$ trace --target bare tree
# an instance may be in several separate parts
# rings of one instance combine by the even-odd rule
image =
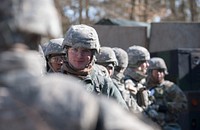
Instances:
[[[59,11],[61,17],[64,28],[67,28],[70,24],[83,23],[88,24],[92,24],[96,22],[102,18],[119,18],[138,21],[149,22],[153,22],[156,17],[160,18],[161,21],[199,21],[200,19],[200,8],[197,4],[198,0],[142,0],[122,0],[124,1],[118,0],[55,0],[55,2]],[[65,10],[64,10],[67,6],[68,8],[66,9],[73,11],[73,15],[67,16]]]

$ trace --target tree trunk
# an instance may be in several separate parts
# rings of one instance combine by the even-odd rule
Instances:
[[[82,22],[82,0],[79,0],[79,24],[83,23]]]

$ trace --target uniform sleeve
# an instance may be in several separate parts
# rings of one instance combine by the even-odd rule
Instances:
[[[181,112],[187,109],[188,103],[186,95],[184,93],[177,85],[173,84],[167,91],[167,97],[166,95],[167,105],[168,111],[170,111],[172,113]]]
[[[102,98],[100,101],[99,118],[97,125],[99,129],[106,130],[159,130],[158,126],[149,120],[145,119],[147,118],[143,119],[143,120],[128,111],[125,110],[120,107],[119,106],[116,102],[110,100],[106,100]],[[145,120],[147,121],[144,121]]]
[[[124,108],[128,110],[128,106],[127,106],[125,101],[122,96],[120,92],[114,84],[112,80],[110,79],[105,79],[106,85],[106,87],[107,85],[109,89],[110,87],[110,92],[109,93],[110,97],[115,99],[117,102],[119,104]]]

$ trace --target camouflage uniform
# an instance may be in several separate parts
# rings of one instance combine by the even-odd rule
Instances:
[[[123,107],[127,108],[125,103],[119,92],[117,90],[114,85],[110,79],[99,74],[101,70],[97,69],[99,68],[94,66],[96,60],[95,56],[100,50],[100,45],[99,41],[98,36],[95,29],[89,26],[85,25],[72,25],[67,32],[63,42],[63,46],[66,50],[67,52],[70,47],[76,48],[80,47],[81,48],[85,48],[91,50],[93,54],[92,53],[92,58],[90,62],[85,68],[84,70],[77,70],[71,66],[67,58],[65,64],[63,65],[62,72],[66,74],[71,75],[75,77],[81,79],[78,81],[83,81],[86,85],[86,89],[88,92],[95,93],[99,95],[102,94],[107,96],[108,97],[112,97],[116,99],[118,103],[122,105]]]
[[[110,76],[107,69],[103,66],[98,64],[94,64],[95,71],[96,70],[101,70],[99,71],[98,71],[98,75],[101,75],[107,78],[110,78]]]
[[[55,57],[55,55],[57,56],[64,57],[65,55],[65,53],[62,47],[62,43],[64,39],[65,38],[58,38],[56,39],[51,39],[47,45],[45,51],[45,55],[47,62],[47,71],[50,72],[55,72],[55,71],[50,62],[50,60],[53,54]],[[64,61],[60,61],[58,64],[62,65]]]
[[[116,48],[112,48],[116,56],[118,62],[118,66],[117,64],[114,69],[114,73],[111,77],[113,81],[113,83],[117,86],[123,97],[126,95],[127,91],[125,90],[124,81],[124,72],[128,65],[128,56],[127,52],[120,48],[114,47]]]
[[[36,107],[32,107],[39,102],[39,88],[41,88],[40,80],[42,75],[44,72],[43,60],[40,54],[34,51],[29,51],[26,49],[34,49],[38,50],[38,44],[40,40],[41,35],[48,35],[53,37],[61,34],[60,24],[58,20],[58,16],[55,14],[56,10],[52,2],[44,0],[41,0],[40,3],[33,0],[28,0],[24,1],[18,0],[2,0],[0,7],[0,38],[1,42],[0,47],[0,63],[1,61],[0,70],[0,96],[1,104],[0,110],[1,114],[0,119],[0,129],[3,130],[36,130],[49,129],[50,125],[45,122],[39,112],[38,110],[36,113]],[[51,19],[48,24],[44,18]],[[49,11],[41,11],[41,9],[47,10]]]
[[[152,104],[149,107],[147,111],[150,116],[154,121],[158,122],[159,125],[161,125],[163,130],[179,130],[181,129],[177,122],[178,115],[183,111],[187,109],[187,99],[184,93],[183,92],[177,85],[170,81],[164,80],[164,79],[160,82],[159,83],[153,79],[152,75],[152,71],[155,70],[162,70],[165,75],[168,74],[167,67],[163,59],[161,58],[155,57],[150,59],[150,64],[148,72],[147,85],[150,91],[150,95],[152,100]]]
[[[114,72],[114,68],[117,64],[118,66],[118,64],[114,51],[113,52],[112,48],[108,47],[101,47],[100,52],[96,57],[97,61],[96,59],[96,63],[103,66],[107,69],[108,69],[109,73],[108,79],[109,78],[112,82],[113,80],[111,78],[110,76],[112,76]],[[126,104],[124,100],[123,99],[122,94],[118,88],[117,84],[116,84],[113,82],[115,91],[114,92],[113,94],[114,98],[120,98],[121,102],[123,102],[123,106],[126,106]],[[110,72],[108,67],[111,67],[111,71]],[[127,108],[128,110],[128,107]]]
[[[114,71],[114,67],[118,64],[114,51],[113,52],[112,48],[108,47],[101,47],[99,54],[96,56],[96,63],[101,65],[108,69],[107,67],[113,68],[112,69],[112,73],[111,71],[110,76],[112,75]]]
[[[144,86],[146,74],[142,74],[144,73],[138,70],[133,70],[138,67],[144,62],[145,62],[150,59],[150,55],[146,48],[139,46],[132,46],[127,49],[128,56],[128,66],[125,72],[125,87],[129,93],[130,94],[126,95],[125,100],[130,108],[134,113],[142,112],[143,110],[142,108],[146,107],[148,104],[148,93],[145,89],[145,86]],[[136,89],[134,91],[130,91],[129,88],[131,87]]]

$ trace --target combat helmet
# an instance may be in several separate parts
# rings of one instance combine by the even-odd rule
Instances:
[[[154,57],[150,59],[149,62],[149,66],[148,70],[161,69],[163,69],[165,74],[168,74],[168,70],[165,62],[162,58],[158,57]]]
[[[68,30],[64,38],[63,45],[62,43],[63,48],[66,48],[71,47],[76,48],[80,47],[89,49],[94,50],[97,52],[99,52],[100,48],[100,45],[98,35],[95,29],[94,28],[87,25],[82,24],[80,25],[72,25]]]
[[[62,35],[61,25],[56,9],[52,0],[42,0],[38,1],[34,0],[3,0],[1,1],[0,10],[0,32],[1,30],[0,36],[0,40],[5,44],[2,44],[2,47],[14,45],[12,44],[17,43],[24,43],[28,44],[27,39],[27,37],[33,34],[35,35],[42,36],[58,37]],[[32,38],[32,41],[36,39],[37,38]]]
[[[113,63],[114,66],[118,65],[118,64],[114,51],[113,52],[112,48],[108,47],[101,47],[100,50],[99,54],[96,56],[96,60],[97,59],[96,63],[100,64]]]
[[[51,39],[47,46],[45,50],[45,57],[47,57],[48,59],[49,55],[54,54],[63,54],[64,56],[65,53],[63,48],[62,47],[62,43],[64,39],[62,38],[59,38],[55,39]]]
[[[116,47],[112,48],[114,52],[118,62],[118,65],[116,65],[122,68],[126,68],[128,65],[128,55],[126,51],[120,48]]]
[[[141,62],[146,61],[148,61],[150,58],[150,54],[147,49],[141,46],[137,46],[136,45],[132,46],[127,49],[128,57],[128,66],[131,67],[137,67],[139,66]]]

